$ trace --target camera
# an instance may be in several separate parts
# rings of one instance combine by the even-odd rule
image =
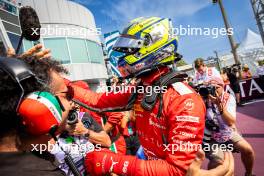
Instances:
[[[212,120],[211,119],[207,119],[205,122],[205,125],[208,130],[216,132],[220,132],[218,131],[220,130],[218,125]]]
[[[228,67],[228,66],[222,69],[227,73],[227,75],[233,74],[236,75],[241,69],[241,64],[233,64],[233,65]]]
[[[214,86],[210,85],[205,85],[201,84],[197,86],[196,85],[196,90],[203,98],[207,98],[210,93],[212,96],[216,96],[216,88]]]
[[[77,123],[78,121],[78,112],[75,110],[71,110],[69,113],[67,120],[67,122],[69,125],[73,125]]]

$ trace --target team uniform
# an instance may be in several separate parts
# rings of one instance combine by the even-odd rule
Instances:
[[[145,154],[148,161],[140,160],[135,157],[118,155],[110,152],[96,152],[88,153],[86,157],[86,169],[93,175],[102,175],[113,172],[119,175],[179,175],[177,176],[185,175],[187,169],[195,157],[197,150],[182,150],[176,149],[176,146],[189,143],[193,145],[201,145],[204,131],[204,125],[205,107],[203,102],[199,95],[186,84],[181,82],[177,82],[168,87],[167,92],[163,96],[163,108],[161,117],[157,118],[159,102],[156,102],[153,111],[147,111],[142,108],[140,104],[143,96],[143,94],[139,94],[134,105],[134,109],[136,118],[136,131]],[[108,95],[103,93],[97,94],[93,92],[73,85],[71,89],[73,90],[75,98],[92,107],[101,108],[125,106],[128,102],[130,96],[130,92],[126,92],[118,94],[113,93]],[[159,78],[159,74],[155,73],[144,79],[143,84],[150,85],[155,79]],[[164,144],[163,136],[167,137],[167,144]]]

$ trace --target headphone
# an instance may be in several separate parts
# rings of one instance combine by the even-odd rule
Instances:
[[[24,89],[22,85],[22,82],[29,79],[33,78],[36,79],[36,78],[35,74],[31,71],[26,63],[21,60],[14,58],[0,57],[0,69],[7,73],[18,86],[21,89],[20,98],[16,105],[16,112],[18,112],[19,105],[20,105],[24,95]]]

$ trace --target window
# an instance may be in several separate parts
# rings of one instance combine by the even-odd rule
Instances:
[[[20,36],[12,33],[7,32],[9,38],[12,44],[12,46],[14,47],[15,51],[17,47],[19,42]],[[21,54],[23,49],[23,41],[20,48],[20,49],[18,53],[19,54]]]
[[[33,47],[33,42],[25,39],[23,40],[24,50],[25,51],[26,51],[31,48]]]
[[[0,0],[0,8],[5,10],[16,15],[17,15],[18,11],[17,13],[17,9],[15,5],[10,2],[9,2],[5,0]]]
[[[90,58],[90,61],[93,63],[103,63],[103,52],[101,46],[98,44],[89,40],[86,40],[88,50]]]
[[[70,58],[67,45],[66,38],[43,38],[45,48],[47,48],[51,49],[51,51],[52,57],[64,64],[70,63]]]
[[[2,39],[0,35],[0,55],[1,57],[5,57],[6,55],[6,48],[5,47]]]
[[[88,52],[86,46],[85,40],[83,39],[72,38],[68,38],[68,42],[71,56],[72,63],[88,63],[89,61],[89,57]]]

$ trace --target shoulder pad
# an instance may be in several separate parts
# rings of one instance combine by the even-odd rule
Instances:
[[[177,83],[173,83],[172,85],[174,89],[175,90],[181,95],[190,94],[194,92],[187,86],[183,83],[181,82],[175,82]]]

